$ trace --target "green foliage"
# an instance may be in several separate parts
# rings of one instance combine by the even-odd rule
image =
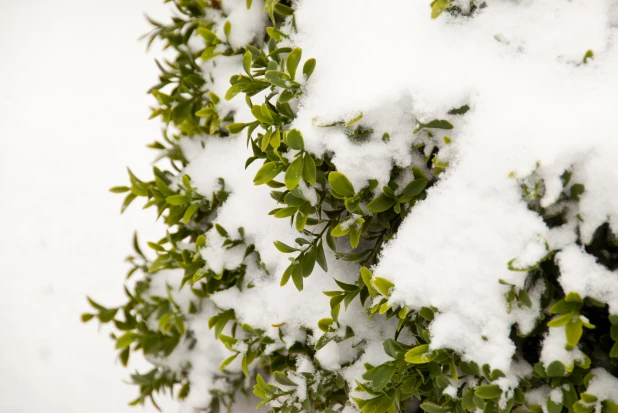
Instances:
[[[384,244],[396,234],[400,224],[449,165],[439,159],[439,143],[452,141],[441,133],[456,128],[448,119],[419,120],[413,132],[419,138],[414,149],[423,161],[406,168],[392,167],[388,182],[353,182],[331,162],[332,152],[319,156],[307,150],[302,130],[291,128],[298,102],[319,63],[303,55],[301,48],[286,46],[296,23],[292,1],[266,0],[264,6],[270,26],[253,43],[236,50],[227,41],[234,28],[227,20],[220,39],[212,16],[225,19],[219,0],[172,0],[178,14],[169,25],[151,21],[153,29],[147,38],[175,51],[174,58],[159,65],[161,81],[150,90],[157,103],[151,114],[164,124],[163,139],[149,145],[171,164],[168,169],[154,166],[152,180],[140,180],[129,169],[129,184],[112,188],[113,193],[125,194],[122,211],[139,198],[144,198],[146,208],[154,207],[168,230],[164,238],[147,244],[154,259],[144,254],[135,235],[128,276],[140,274],[132,288],[125,287],[126,303],[109,309],[88,297],[92,312],[81,315],[84,322],[95,319],[114,328],[112,335],[121,362],[127,366],[131,353],[139,351],[153,359],[168,356],[179,346],[193,347],[199,339],[189,320],[212,307],[211,294],[232,288],[253,288],[244,281],[248,265],[266,269],[254,245],[246,240],[243,228],[226,228],[214,223],[218,209],[230,195],[222,178],[215,192],[202,195],[182,171],[188,163],[179,144],[181,137],[202,144],[204,134],[224,138],[244,132],[252,155],[245,164],[261,163],[253,180],[255,185],[266,185],[277,206],[266,219],[288,219],[299,234],[292,246],[277,240],[273,245],[281,254],[289,254],[290,264],[281,274],[270,274],[302,291],[305,279],[315,271],[328,272],[326,246],[340,259],[358,264],[359,274],[354,282],[342,282],[333,274],[338,289],[324,292],[329,298],[331,314],[312,328],[303,328],[302,338],[292,343],[283,342],[284,323],[271,325],[280,332],[278,337],[240,321],[232,309],[218,309],[208,322],[213,338],[222,342],[230,354],[218,368],[226,390],[211,390],[213,400],[207,411],[230,409],[239,393],[253,392],[272,412],[295,413],[302,411],[335,412],[350,404],[366,413],[402,412],[413,400],[425,412],[541,413],[541,406],[528,403],[523,393],[545,385],[562,393],[562,403],[546,400],[547,412],[590,413],[597,402],[604,412],[617,412],[618,405],[587,393],[590,366],[605,366],[616,375],[618,363],[618,314],[609,315],[606,304],[560,288],[560,273],[548,244],[546,256],[528,268],[517,268],[516,259],[504,264],[526,277],[522,288],[502,281],[507,312],[517,308],[533,308],[532,290],[543,285],[538,322],[532,331],[524,333],[514,328],[511,337],[517,348],[514,358],[534,365],[534,373],[509,389],[503,383],[504,372],[466,360],[450,348],[432,348],[429,327],[439,309],[394,302],[390,297],[398,287],[386,278],[375,276],[368,268],[377,263]],[[356,299],[370,319],[395,321],[391,337],[382,344],[389,361],[376,365],[365,364],[365,372],[353,388],[339,373],[322,368],[314,354],[330,343],[350,343],[356,332],[340,321],[340,316]],[[585,189],[581,184],[571,182],[574,170],[562,175],[563,190],[555,204],[543,207],[544,183],[536,173],[519,181],[525,203],[551,227],[558,227],[577,217],[578,202]],[[181,400],[192,392],[188,365],[177,372],[158,364],[151,371],[130,376],[140,394],[131,404],[155,403],[155,395],[169,391]],[[564,329],[568,351],[579,348],[585,356],[571,365],[556,360],[546,365],[540,362],[540,339],[551,329]],[[223,240],[222,249],[243,251],[243,262],[236,268],[213,272],[199,252],[211,242],[204,234],[213,228]],[[242,72],[233,76],[224,97],[211,92],[204,61],[216,62],[219,55],[242,57]],[[591,244],[581,246],[611,270],[618,268],[618,243],[606,224],[598,229]],[[193,292],[189,308],[179,306],[169,285],[163,297],[149,293],[153,277],[170,268],[182,272],[181,288]],[[341,129],[349,139],[360,142],[374,133],[359,112],[348,119],[330,123],[314,118],[315,126]],[[220,115],[220,100],[241,99],[243,94],[254,120],[247,123],[234,122],[233,114]],[[463,14],[451,0],[437,0],[431,3],[431,17]],[[314,372],[297,371],[299,356],[313,360]],[[471,107],[464,105],[444,115],[464,116]],[[229,371],[229,366],[239,360],[243,374]],[[456,398],[444,390],[456,382]],[[257,102],[256,94],[267,90],[265,100]],[[307,197],[305,188],[315,189],[316,197]],[[301,383],[307,394],[301,397],[296,390]],[[365,343],[356,344],[361,357]],[[468,16],[478,8],[473,0]],[[352,398],[353,390],[366,397]],[[187,47],[190,41],[203,47]],[[379,138],[388,142],[387,132]]]

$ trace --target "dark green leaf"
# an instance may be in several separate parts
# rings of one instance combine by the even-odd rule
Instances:
[[[499,397],[502,393],[501,389],[498,385],[494,384],[489,384],[491,385],[486,385],[478,387],[475,391],[475,395],[483,399],[491,399]]]
[[[385,211],[391,208],[395,204],[395,200],[382,194],[372,200],[367,206],[368,210],[372,213],[377,213]]]
[[[274,244],[276,248],[280,251],[284,253],[290,253],[298,251],[298,249],[291,247],[279,241],[275,241]]]
[[[305,63],[303,67],[303,72],[305,79],[309,79],[312,74],[314,70],[316,65],[316,60],[313,58],[309,58]]]
[[[299,150],[303,150],[304,148],[304,141],[302,135],[300,131],[296,129],[293,129],[287,132],[286,141],[287,145],[292,149]]]

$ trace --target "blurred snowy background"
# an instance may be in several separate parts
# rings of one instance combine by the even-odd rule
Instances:
[[[161,20],[170,16],[160,0],[109,0],[104,2],[69,0],[0,0],[0,215],[3,221],[0,239],[0,269],[2,298],[0,302],[0,413],[94,413],[155,412],[152,406],[130,408],[127,403],[137,396],[137,388],[122,382],[130,373],[119,364],[107,330],[99,331],[95,322],[85,325],[80,322],[80,313],[88,310],[86,294],[109,306],[121,304],[123,279],[128,268],[123,259],[131,252],[131,235],[137,228],[143,240],[157,235],[154,211],[142,211],[135,204],[122,217],[119,213],[122,196],[109,193],[107,188],[127,182],[126,165],[142,176],[150,173],[150,162],[156,154],[144,146],[160,136],[158,121],[148,121],[150,97],[144,92],[158,80],[153,58],[162,54],[157,44],[147,55],[145,41],[138,42],[138,37],[149,30],[144,13]],[[164,411],[174,412],[174,405],[161,400]]]

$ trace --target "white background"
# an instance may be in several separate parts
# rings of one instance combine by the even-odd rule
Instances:
[[[0,413],[93,413],[154,412],[154,407],[128,407],[127,402],[137,396],[137,388],[122,382],[130,373],[119,364],[107,329],[99,331],[95,323],[85,325],[80,322],[80,313],[89,310],[85,296],[90,295],[108,306],[122,303],[122,284],[128,267],[123,258],[131,252],[131,234],[138,228],[143,240],[152,239],[160,228],[154,222],[154,211],[143,211],[136,204],[123,216],[118,215],[122,196],[109,193],[108,187],[127,184],[126,165],[143,177],[150,177],[150,162],[156,154],[144,146],[160,137],[158,120],[148,121],[150,98],[145,91],[157,82],[157,70],[153,58],[161,52],[158,44],[149,55],[138,37],[150,29],[142,13],[163,19],[170,15],[160,0],[80,0],[0,0],[0,220]],[[175,411],[171,403],[162,403],[166,412]]]

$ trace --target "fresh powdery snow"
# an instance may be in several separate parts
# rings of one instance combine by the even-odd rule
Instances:
[[[450,166],[424,202],[417,205],[386,248],[374,273],[395,283],[391,300],[415,308],[432,305],[440,310],[430,328],[433,348],[449,347],[461,352],[465,358],[509,372],[515,348],[508,335],[514,322],[530,326],[530,313],[507,312],[504,297],[507,287],[498,283],[500,278],[521,288],[526,273],[510,271],[506,264],[514,258],[532,264],[544,256],[548,249],[530,247],[555,238],[537,214],[526,209],[516,177],[525,177],[535,170],[547,181],[546,206],[559,195],[561,173],[571,167],[586,190],[579,209],[583,239],[590,239],[595,228],[608,219],[614,229],[618,223],[618,198],[609,195],[618,191],[618,144],[612,132],[618,125],[618,118],[612,113],[618,102],[618,51],[615,46],[615,1],[493,1],[472,19],[444,15],[438,20],[429,20],[425,2],[393,1],[386,7],[377,7],[373,1],[299,1],[296,17],[300,32],[294,41],[319,62],[294,125],[303,131],[307,148],[319,154],[327,150],[334,151],[333,163],[357,186],[364,186],[369,177],[387,182],[391,165],[408,166],[412,160],[408,146],[414,143],[409,127],[415,120],[450,119],[454,125]],[[560,280],[565,288],[605,300],[618,300],[618,288],[610,282],[611,274],[575,246],[571,236],[570,245],[560,257],[561,262],[578,260]],[[390,133],[391,141],[356,145],[334,128],[320,128],[315,119],[347,121],[360,111],[374,131]],[[466,104],[472,108],[460,121],[446,112]],[[593,49],[595,58],[581,64],[585,51]]]
[[[527,273],[508,270],[511,259],[521,268],[537,263],[551,249],[563,249],[557,256],[562,272],[559,281],[565,289],[609,303],[611,312],[618,312],[618,275],[604,268],[575,244],[575,225],[552,231],[523,201],[518,180],[534,172],[544,179],[547,189],[542,205],[551,205],[561,192],[560,175],[568,168],[585,188],[578,209],[582,239],[589,240],[597,226],[608,221],[614,231],[618,228],[618,197],[610,195],[618,193],[618,115],[618,51],[615,44],[618,21],[615,0],[492,1],[473,18],[454,17],[445,12],[438,20],[428,19],[428,1],[393,0],[385,3],[367,0],[298,0],[295,7],[297,32],[288,42],[303,49],[303,57],[315,57],[318,65],[304,92],[293,127],[302,131],[306,149],[318,156],[331,151],[334,165],[358,188],[366,186],[368,178],[387,183],[393,165],[407,167],[420,161],[410,148],[424,138],[411,133],[417,123],[446,118],[454,125],[448,146],[439,135],[440,158],[449,165],[423,201],[417,204],[384,250],[374,273],[395,283],[390,301],[414,309],[433,306],[439,310],[429,328],[432,348],[452,348],[468,359],[505,371],[504,387],[511,387],[532,370],[525,362],[512,362],[515,346],[509,336],[514,323],[523,332],[532,330],[539,315],[540,285],[529,291],[534,307],[507,310],[504,297],[509,287],[499,283],[500,279],[522,288]],[[266,187],[252,185],[258,163],[243,168],[251,153],[243,134],[222,139],[213,137],[183,144],[190,163],[186,171],[202,195],[218,190],[221,177],[231,194],[214,220],[233,234],[242,226],[248,243],[254,244],[266,267],[248,264],[247,280],[253,287],[242,291],[234,288],[212,295],[212,301],[221,309],[233,308],[238,319],[278,339],[281,330],[287,346],[302,338],[302,327],[315,329],[320,318],[330,317],[329,299],[321,291],[338,289],[332,278],[353,283],[358,276],[358,266],[328,256],[328,274],[316,267],[300,293],[291,283],[281,288],[280,276],[289,264],[287,256],[274,249],[274,240],[293,245],[298,233],[287,220],[270,218],[267,213],[277,206]],[[315,355],[325,369],[338,370],[351,358],[349,346],[365,342],[363,356],[341,373],[353,385],[365,371],[363,363],[378,364],[388,360],[380,345],[394,326],[367,320],[357,301],[339,316],[342,326],[350,325],[356,333],[352,341],[326,345]],[[207,233],[208,245],[200,252],[214,271],[239,266],[243,251],[221,249],[222,239],[214,229]],[[239,5],[230,12],[233,45],[241,45],[264,28],[263,13],[244,12]],[[220,56],[205,64],[214,75],[209,88],[223,97],[231,75],[242,72],[241,58]],[[563,329],[550,329],[542,354],[542,362],[580,360],[581,350],[566,351]],[[340,128],[324,128],[322,124],[355,119],[362,113],[361,125],[373,128],[374,134],[360,144],[349,139]],[[192,352],[191,363],[212,376],[221,359],[215,347]],[[235,112],[235,123],[254,120],[242,97],[220,104],[221,110]],[[601,389],[616,388],[616,381],[599,369],[592,383]],[[468,104],[471,110],[463,116],[447,115],[449,110]],[[595,54],[586,64],[581,63],[588,49]],[[209,357],[215,368],[211,372],[202,357]],[[213,385],[213,380],[197,382],[203,388]]]
[[[618,389],[618,379],[610,374],[605,370],[601,368],[596,368],[590,372],[594,376],[588,385],[587,392],[595,395],[598,397],[599,401],[608,400],[618,403],[618,393],[616,389]],[[599,406],[597,406],[596,412],[600,410]]]

